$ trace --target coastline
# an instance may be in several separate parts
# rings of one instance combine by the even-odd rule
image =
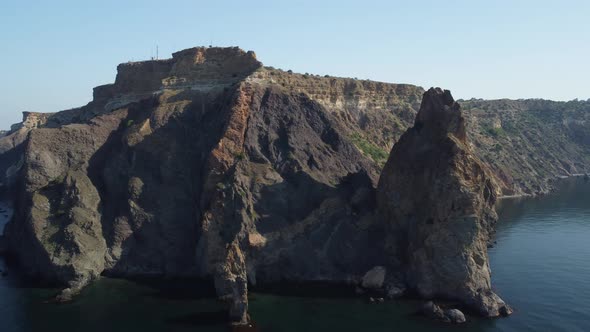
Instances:
[[[575,178],[586,177],[590,173],[575,173],[570,175],[559,175],[554,178],[549,180],[552,182],[549,191],[545,192],[532,193],[528,193],[509,195],[503,195],[498,197],[498,201],[507,199],[526,198],[542,196],[553,193],[556,189],[555,183],[562,181],[560,180],[565,180]]]

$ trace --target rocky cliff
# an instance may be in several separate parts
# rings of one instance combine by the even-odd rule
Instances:
[[[175,53],[172,59],[120,65],[115,84],[95,88],[94,100],[84,107],[46,115],[25,114],[25,121],[2,140],[8,147],[4,154],[6,178],[13,182],[18,214],[5,230],[11,250],[29,274],[66,285],[63,300],[101,274],[113,276],[198,277],[214,281],[219,296],[231,300],[232,320],[245,322],[247,309],[247,284],[287,281],[321,281],[354,282],[373,266],[380,264],[381,226],[373,218],[374,190],[383,157],[358,148],[354,140],[374,150],[377,144],[364,137],[370,133],[367,123],[377,122],[387,132],[387,124],[399,121],[397,115],[411,118],[412,109],[405,100],[417,101],[421,88],[325,78],[310,78],[261,67],[254,54],[237,49],[197,48]],[[313,98],[313,86],[332,87],[334,98]],[[392,107],[391,113],[382,116],[383,109],[362,106],[379,97],[379,108]],[[281,83],[291,79],[302,84],[297,87]]]
[[[485,244],[493,219],[492,203],[497,194],[491,183],[500,182],[505,193],[530,191],[518,181],[504,181],[499,171],[523,166],[506,159],[489,158],[489,145],[499,138],[481,135],[478,108],[471,107],[466,114],[468,127],[459,134],[450,127],[437,128],[427,114],[438,114],[436,106],[426,108],[415,122],[424,89],[415,86],[296,74],[262,66],[253,53],[234,48],[194,48],[175,53],[171,59],[120,64],[115,83],[94,88],[94,99],[84,107],[48,114],[24,113],[24,121],[0,139],[0,171],[16,202],[16,215],[6,230],[8,248],[29,274],[64,285],[63,300],[100,275],[123,277],[196,277],[213,282],[219,296],[229,301],[233,321],[247,321],[247,286],[281,282],[327,281],[357,285],[369,271],[377,271],[378,281],[366,283],[388,289],[417,288],[423,296],[453,297],[489,316],[495,314],[491,306],[500,305],[490,293]],[[415,225],[428,230],[411,236],[417,253],[434,249],[440,241],[424,248],[417,244],[434,227],[451,236],[457,231],[461,237],[428,263],[409,260],[393,230],[407,222],[399,216],[418,207],[410,205],[402,212],[391,212],[384,201],[378,209],[376,188],[383,165],[421,158],[409,147],[391,149],[409,127],[424,125],[424,133],[447,130],[455,140],[440,147],[448,166],[430,165],[429,173],[443,175],[458,205],[449,207],[433,198]],[[577,134],[567,137],[586,149],[585,122],[576,122]],[[437,140],[416,140],[414,149],[436,149]],[[441,290],[442,281],[461,276],[452,289]],[[486,172],[474,155],[490,161],[491,172]],[[443,267],[452,252],[463,255]],[[440,224],[444,218],[461,219],[465,222]],[[531,182],[547,181],[555,171]],[[436,219],[436,226],[428,226],[429,216]],[[425,280],[425,273],[432,273],[432,280]],[[386,167],[386,174],[398,174]],[[544,156],[528,155],[527,160]],[[421,105],[429,105],[429,96]]]
[[[468,124],[468,133],[473,144],[475,154],[489,166],[501,187],[504,195],[528,195],[543,194],[552,190],[555,178],[590,172],[590,101],[580,101],[558,102],[536,99],[529,100],[473,100],[461,102]]]
[[[405,282],[423,297],[457,299],[486,316],[496,316],[510,313],[510,309],[503,302],[491,289],[490,270],[487,252],[487,245],[497,218],[494,208],[499,190],[486,166],[474,156],[468,142],[465,121],[459,106],[453,99],[449,91],[432,88],[426,92],[414,125],[405,133],[394,147],[380,177],[377,193],[378,206],[390,228],[391,242],[394,243],[392,256],[401,259],[401,269],[405,274]]]

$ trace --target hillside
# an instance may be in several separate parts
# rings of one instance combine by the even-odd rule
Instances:
[[[559,177],[590,172],[590,101],[557,102],[542,100],[493,100],[489,101],[473,100],[461,102],[468,117],[471,138],[475,145],[476,154],[491,167],[496,177],[502,185],[504,193],[508,195],[533,194],[546,193],[552,189],[552,183]]]

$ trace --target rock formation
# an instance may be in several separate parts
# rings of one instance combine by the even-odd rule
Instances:
[[[15,200],[16,215],[6,228],[6,245],[28,274],[64,285],[64,301],[97,276],[174,278],[193,277],[211,281],[220,297],[229,301],[232,320],[243,323],[247,320],[247,287],[280,282],[331,282],[360,286],[366,274],[367,288],[392,298],[402,295],[408,285],[427,297],[454,297],[490,316],[501,310],[501,303],[489,290],[489,269],[484,249],[494,220],[492,205],[498,191],[468,145],[467,137],[481,137],[470,128],[466,131],[460,116],[441,116],[435,107],[453,106],[446,94],[428,92],[415,125],[394,148],[377,193],[376,186],[390,149],[415,120],[424,89],[411,85],[297,74],[263,66],[253,53],[234,48],[197,48],[175,52],[171,59],[119,64],[116,83],[95,87],[92,101],[82,107],[49,114],[25,113],[23,121],[0,139],[0,174]],[[429,182],[398,163],[425,157],[429,176],[440,175],[443,182]],[[517,182],[504,181],[504,192],[524,190]],[[576,122],[577,142],[584,143],[585,124]],[[456,277],[464,278],[444,290],[441,285]],[[488,152],[475,142],[475,151],[486,158]],[[429,234],[432,241],[423,246],[416,242]],[[416,258],[411,255],[405,239],[411,239]],[[378,214],[376,194],[387,217]],[[437,153],[423,155],[422,151],[441,148]],[[403,186],[413,178],[417,187]],[[456,235],[450,246],[443,242]],[[448,161],[439,165],[433,158]],[[575,167],[583,169],[582,159]],[[442,119],[447,126],[435,124]]]
[[[232,320],[243,323],[247,318],[247,284],[287,281],[329,281],[355,283],[372,267],[380,264],[380,226],[373,217],[374,188],[379,172],[378,163],[350,142],[349,136],[371,118],[357,108],[339,107],[340,99],[317,101],[308,94],[272,81],[288,73],[262,68],[252,52],[244,52],[236,48],[197,48],[175,53],[172,59],[120,65],[115,84],[95,88],[93,101],[81,108],[35,117],[25,113],[25,121],[1,141],[10,143],[19,138],[10,150],[15,182],[16,216],[6,229],[9,247],[27,273],[68,287],[59,298],[66,299],[99,275],[123,277],[198,277],[214,281],[219,297],[229,300]],[[421,92],[419,87],[369,84],[353,88],[360,94],[375,95],[382,90],[380,105],[393,105]],[[364,96],[351,96],[359,104]],[[335,93],[345,86],[336,83]]]
[[[490,271],[487,253],[487,245],[497,217],[494,208],[498,192],[498,188],[488,170],[473,154],[467,140],[465,121],[459,106],[453,99],[449,91],[432,88],[425,93],[414,126],[407,131],[394,146],[381,175],[377,191],[378,205],[390,227],[395,256],[401,258],[406,283],[424,298],[445,298],[459,300],[485,316],[497,316],[510,310],[491,289]]]

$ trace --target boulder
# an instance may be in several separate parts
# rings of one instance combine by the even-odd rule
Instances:
[[[457,323],[457,324],[466,322],[466,320],[465,316],[460,310],[456,309],[449,309],[444,312],[445,317],[449,319],[451,323]]]
[[[382,266],[377,266],[366,272],[364,276],[363,276],[361,284],[363,288],[368,289],[374,289],[372,290],[382,289],[385,280],[386,272],[386,268]]]
[[[443,321],[447,321],[449,320],[445,315],[444,311],[436,304],[432,301],[428,301],[422,306],[421,311],[422,314],[432,319]]]

